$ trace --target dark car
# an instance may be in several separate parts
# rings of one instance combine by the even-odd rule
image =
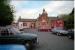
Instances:
[[[74,39],[74,29],[69,29],[68,32],[67,37],[70,39]]]
[[[1,43],[0,48],[0,50],[27,50],[25,45],[17,44],[4,44],[2,45]]]
[[[11,44],[12,42],[13,44],[17,43],[26,45],[28,48],[32,48],[33,46],[37,45],[38,42],[37,39],[38,41],[37,36],[36,34],[28,33],[22,33],[19,31],[18,30],[18,29],[11,27],[3,27],[1,28],[0,29],[0,44],[9,43]]]

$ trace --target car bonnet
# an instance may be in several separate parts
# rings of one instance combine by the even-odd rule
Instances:
[[[29,33],[22,33],[22,35],[28,36],[32,36],[37,37],[37,34]]]

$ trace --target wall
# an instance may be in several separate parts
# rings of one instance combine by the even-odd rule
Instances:
[[[30,28],[35,28],[35,22],[31,22],[27,21],[26,22],[19,22],[19,29]],[[26,25],[23,24],[25,23]]]
[[[58,28],[63,29],[64,27],[64,21],[60,19],[61,20],[52,20],[51,23],[52,28]]]
[[[18,24],[18,28],[21,29],[23,29],[23,22],[19,22]]]

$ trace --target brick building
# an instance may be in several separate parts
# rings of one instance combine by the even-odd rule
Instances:
[[[18,23],[18,28],[21,29],[27,28],[31,28],[44,29],[42,30],[48,29],[46,30],[54,28],[59,27],[63,28],[64,27],[64,23],[63,20],[57,17],[49,17],[46,11],[45,10],[44,8],[42,14],[39,14],[39,17],[36,19],[21,19],[21,17],[19,18]]]
[[[18,23],[18,27],[19,29],[30,28],[35,28],[35,25],[36,19],[23,19],[19,18]]]

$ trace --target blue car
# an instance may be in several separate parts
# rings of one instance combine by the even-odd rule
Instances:
[[[4,44],[2,45],[1,43],[0,48],[0,50],[27,50],[25,46],[25,45],[13,44]]]

